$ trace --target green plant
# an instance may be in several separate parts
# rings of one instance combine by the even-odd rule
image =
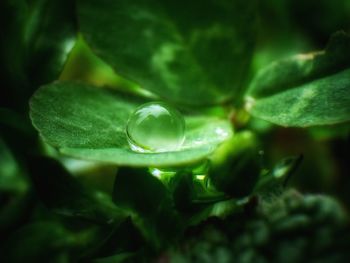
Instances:
[[[347,154],[332,151],[333,144],[345,142],[349,134],[350,105],[350,34],[345,31],[349,25],[350,7],[346,1],[312,1],[326,21],[320,26],[307,18],[305,3],[291,0],[276,1],[208,0],[199,2],[171,1],[79,0],[75,1],[19,0],[6,0],[0,3],[5,27],[1,46],[3,81],[7,85],[0,100],[1,151],[0,203],[2,243],[1,254],[5,262],[41,261],[66,262],[149,262],[153,260],[177,262],[281,262],[342,262],[349,258],[345,243],[350,241],[347,215],[332,197],[304,196],[284,189],[300,165],[304,154],[306,164],[294,184],[301,189],[323,191],[336,174],[343,178],[346,165],[341,158]],[[140,112],[141,105],[158,106],[158,113],[137,133],[142,124],[136,120],[147,111]],[[328,255],[321,260],[316,253],[329,248]],[[342,189],[337,196],[345,201],[350,199]],[[297,15],[308,22],[301,26],[293,17]],[[332,183],[327,193],[334,193],[339,185]],[[322,237],[339,244],[316,242]],[[345,232],[344,240],[337,240],[337,233]],[[274,242],[278,242],[280,252],[273,251]],[[169,115],[159,117],[164,108]],[[314,243],[310,253],[305,251]]]

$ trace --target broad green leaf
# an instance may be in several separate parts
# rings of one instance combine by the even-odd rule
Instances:
[[[72,83],[55,83],[40,88],[31,99],[31,117],[34,125],[46,142],[58,148],[63,153],[74,157],[112,163],[120,165],[143,166],[161,166],[180,165],[198,161],[212,152],[218,144],[229,137],[232,133],[230,125],[227,121],[215,118],[195,117],[186,117],[186,139],[181,149],[175,152],[153,153],[138,153],[131,150],[128,144],[125,131],[127,121],[130,115],[137,107],[145,102],[137,98],[116,93],[108,90],[94,88],[84,84]]]
[[[175,211],[170,191],[167,188],[159,179],[152,175],[145,169],[126,168],[126,167],[119,170],[115,180],[113,195],[113,200],[117,206],[130,210],[134,214],[133,218],[135,223],[140,229],[145,236],[157,249],[165,246],[176,238],[181,233],[182,227],[182,223],[180,219],[179,214]]]
[[[179,103],[195,105],[222,103],[233,98],[240,90],[249,66],[255,37],[255,1],[233,0],[216,1],[212,0],[206,0],[199,3],[181,0],[155,1],[147,1],[137,0],[132,2],[124,0],[119,1],[107,0],[79,0],[78,5],[78,18],[82,35],[95,52],[99,56],[113,67],[116,72],[165,99]]]
[[[350,56],[347,51],[350,47],[350,35],[340,31],[334,34],[331,38],[325,50],[306,54],[300,54],[286,59],[275,61],[261,70],[253,80],[246,94],[257,99],[276,94],[285,90],[294,88],[301,85],[336,73],[350,67]]]
[[[253,116],[263,119],[282,126],[288,126],[305,127],[319,125],[327,125],[350,121],[350,69],[338,73],[325,78],[313,81],[312,82],[262,99],[252,100],[248,100],[247,108]]]
[[[115,206],[107,195],[101,192],[95,192],[91,189],[86,188],[73,177],[56,161],[52,159],[41,157],[43,158],[33,158],[30,163],[29,167],[34,186],[37,194],[43,203],[52,211],[60,215],[69,217],[78,218],[94,222],[105,224],[118,224],[123,221],[126,217],[125,213]]]
[[[350,36],[342,32],[334,34],[325,50],[318,52],[302,55],[298,55],[288,59],[275,62],[260,71],[253,81],[246,95],[246,109],[254,116],[282,126],[292,126],[303,127],[319,125],[326,125],[350,121],[350,56],[348,51],[350,48]]]

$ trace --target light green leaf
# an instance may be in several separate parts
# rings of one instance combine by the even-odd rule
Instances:
[[[350,121],[350,56],[348,51],[350,48],[350,36],[342,32],[337,32],[331,39],[325,51],[318,52],[302,55],[298,55],[288,59],[275,62],[260,71],[251,84],[246,95],[246,109],[254,116],[282,126],[288,126],[305,127],[319,125],[326,125]]]
[[[74,157],[112,163],[120,165],[143,166],[164,166],[181,165],[198,161],[212,152],[219,143],[231,136],[231,127],[228,121],[215,118],[191,117],[186,117],[186,139],[180,150],[175,152],[153,153],[137,153],[132,151],[128,144],[125,131],[127,120],[132,112],[145,101],[131,96],[119,94],[109,90],[95,88],[85,84],[71,83],[54,83],[41,88],[35,93],[30,102],[31,110],[31,117],[34,125],[39,131],[44,140],[48,143],[58,148],[63,153]]]
[[[323,79],[316,80],[308,84],[262,99],[254,101],[249,101],[248,107],[253,116],[272,122],[279,125],[286,126],[307,127],[309,126],[334,124],[342,122],[350,121],[350,69]]]
[[[78,15],[80,28],[83,36],[95,53],[112,66],[120,74],[165,99],[179,103],[195,105],[222,103],[233,98],[240,90],[249,66],[255,37],[255,11],[256,1],[232,0],[215,1],[211,0],[201,1],[200,3],[182,0],[174,1],[146,1],[80,0],[78,4]]]

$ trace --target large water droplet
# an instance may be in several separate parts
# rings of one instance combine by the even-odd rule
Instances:
[[[179,111],[172,107],[162,102],[151,102],[142,105],[135,110],[130,117],[127,124],[126,131],[129,144],[132,150],[139,152],[159,152],[176,151],[183,143],[185,136],[185,122],[183,117]]]

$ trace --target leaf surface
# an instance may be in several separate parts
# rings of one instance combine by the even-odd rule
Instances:
[[[79,22],[82,34],[95,53],[112,66],[116,72],[163,98],[174,102],[193,105],[214,104],[224,102],[232,98],[239,90],[249,67],[255,36],[255,1],[231,0],[217,1],[211,0],[201,1],[199,6],[197,2],[181,1],[148,1],[138,0],[134,1],[90,0],[80,0],[78,4],[78,12]]]
[[[145,101],[135,97],[119,94],[108,90],[95,88],[84,84],[72,83],[55,83],[40,88],[31,99],[31,117],[34,125],[46,142],[58,148],[63,153],[74,157],[112,163],[120,165],[143,166],[159,166],[180,165],[195,162],[203,158],[212,152],[219,143],[231,136],[232,132],[228,121],[216,118],[194,117],[186,117],[186,139],[179,151],[158,153],[138,153],[131,150],[128,144],[125,131],[128,118],[133,111]]]
[[[298,55],[288,59],[277,61],[266,67],[261,70],[252,82],[246,95],[246,107],[253,116],[266,120],[279,125],[286,126],[305,127],[312,126],[333,124],[350,121],[350,56],[348,51],[350,48],[350,36],[341,31],[332,36],[328,45],[324,51],[302,55]]]

